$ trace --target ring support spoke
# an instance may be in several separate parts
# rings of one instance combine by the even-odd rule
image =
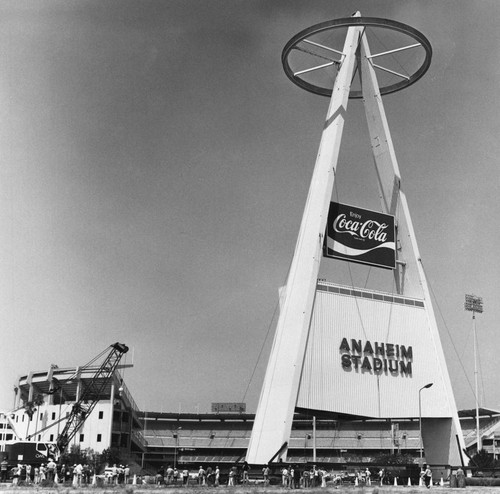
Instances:
[[[326,60],[330,62],[339,63],[340,65],[340,60],[336,60],[319,54],[311,51],[299,46],[297,46],[293,49],[313,56],[314,56],[321,59]]]
[[[323,45],[312,41],[308,39],[303,39],[304,42],[329,51],[331,51],[342,56],[344,56],[346,55],[342,52],[329,47]]]
[[[367,58],[371,59],[382,56],[406,50],[413,48],[423,46],[419,43],[417,43],[411,45],[383,52],[376,54],[372,54]]]
[[[394,71],[376,64],[372,63],[373,67],[377,68],[388,73],[390,73],[399,77],[406,80],[410,80],[410,76],[398,73],[399,72]]]
[[[335,62],[330,62],[319,66],[317,66],[307,69],[300,71],[294,73],[294,76],[296,76],[300,75],[314,71],[328,67],[329,67],[335,64]]]

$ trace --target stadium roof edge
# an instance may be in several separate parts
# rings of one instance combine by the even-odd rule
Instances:
[[[481,407],[479,409],[479,415],[480,417],[489,416],[493,416],[500,415],[500,410],[493,409],[489,408]],[[461,418],[465,418],[469,417],[473,418],[476,417],[476,409],[474,408],[475,409],[470,409],[458,410],[458,416]]]

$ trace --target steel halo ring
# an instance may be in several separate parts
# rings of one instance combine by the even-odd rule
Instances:
[[[387,19],[371,17],[351,17],[335,19],[314,25],[300,32],[288,41],[284,48],[281,57],[284,70],[287,76],[293,83],[310,92],[324,96],[330,97],[332,93],[332,89],[312,84],[304,80],[299,77],[295,76],[288,62],[288,57],[295,46],[309,36],[331,29],[355,26],[380,27],[399,32],[405,34],[416,41],[421,44],[425,51],[425,59],[421,65],[408,79],[392,84],[380,87],[380,92],[382,95],[392,93],[405,88],[413,84],[423,76],[430,66],[432,55],[432,48],[428,39],[421,33],[417,30],[405,24],[395,21]],[[349,98],[354,99],[358,99],[362,98],[362,91],[351,91]]]

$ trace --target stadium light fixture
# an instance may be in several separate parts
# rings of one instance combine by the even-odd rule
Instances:
[[[478,382],[477,350],[477,337],[475,319],[475,313],[483,313],[483,299],[473,294],[466,294],[465,297],[464,310],[472,312],[473,325],[474,357],[475,394],[476,406],[476,429],[477,451],[478,452],[482,449],[479,424],[479,405]]]

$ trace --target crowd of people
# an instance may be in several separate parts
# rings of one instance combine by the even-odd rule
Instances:
[[[121,465],[114,464],[111,468],[106,464],[104,472],[104,479],[106,484],[115,485],[119,485],[128,484],[130,479],[130,466],[126,465],[119,464]]]
[[[201,486],[218,486],[222,485],[233,486],[250,483],[250,467],[246,461],[242,464],[232,465],[221,474],[219,466],[199,466],[197,471],[173,468],[170,464],[167,468],[161,467],[154,478],[157,486],[183,485],[187,486],[193,484]],[[282,487],[291,489],[325,487],[327,481],[332,481],[334,485],[339,485],[344,482],[355,481],[345,473],[339,473],[329,472],[314,465],[312,467],[295,465],[283,465],[272,471],[271,466],[264,466],[262,470],[252,472],[252,483],[262,483],[269,486],[273,477],[275,482],[280,475]],[[355,473],[355,478],[360,484],[371,485],[371,471],[367,468]],[[149,478],[141,478],[141,483],[149,483]],[[378,476],[383,479],[385,471],[381,471]]]
[[[329,472],[325,469],[319,468],[315,465],[310,468],[306,466],[301,468],[298,464],[281,467],[282,487],[293,489],[302,488],[326,487],[326,482],[331,481],[335,485],[339,485],[346,481],[351,482],[352,478],[345,473],[341,473]],[[366,470],[357,471],[354,475],[354,479],[360,484],[371,485],[371,471],[367,467]],[[269,467],[263,467],[263,473],[264,483],[269,484]]]
[[[56,483],[64,485],[68,485],[79,486],[92,484],[95,480],[95,472],[92,465],[79,463],[71,465],[62,464],[58,465],[53,459],[49,459],[47,463],[43,463],[39,465],[33,465],[25,463],[20,463],[9,469],[9,464],[6,457],[0,463],[0,482],[6,482],[12,478],[12,485],[42,485],[45,483]],[[129,483],[130,469],[127,465],[115,465],[112,467],[106,466],[104,474],[99,476],[107,484],[119,485]]]
[[[169,465],[166,469],[161,467],[156,474],[155,481],[156,485],[170,485],[181,484],[185,486],[195,483],[200,486],[205,486],[209,485],[217,487],[221,485],[234,486],[240,484],[249,484],[249,479],[250,465],[246,462],[240,465],[232,465],[223,475],[218,465],[214,467],[210,466],[206,467],[200,466],[196,473],[185,468],[180,470]],[[146,478],[141,481],[147,482]]]
[[[169,465],[166,469],[162,467],[158,471],[155,478],[155,482],[158,486],[165,485],[173,485],[177,484],[186,486],[190,484],[190,478],[193,477],[198,485],[209,485],[220,486],[220,477],[221,473],[218,465],[213,468],[209,465],[206,469],[201,465],[196,475],[192,475],[189,469],[185,468],[181,470],[178,469]],[[146,478],[141,481],[147,482]],[[229,474],[231,476],[231,470]]]
[[[4,458],[0,465],[1,481],[3,482],[7,481],[9,477],[12,478],[13,485],[32,485],[30,484],[38,485],[47,482],[56,482],[61,484],[74,485],[79,485],[90,484],[94,473],[92,467],[86,464],[74,464],[73,466],[63,464],[59,466],[50,458],[47,463],[43,463],[39,465],[32,465],[24,463],[19,463],[9,470],[7,460]]]
[[[301,466],[294,464],[282,465],[272,471],[270,465],[263,467],[261,471],[253,471],[252,483],[258,482],[269,486],[272,476],[275,482],[280,475],[281,487],[290,489],[326,487],[328,482],[339,485],[345,482],[354,482],[358,485],[372,485],[372,473],[369,468],[359,470],[352,474],[330,472],[315,465],[311,467],[305,465]],[[94,469],[89,464],[57,465],[51,458],[46,464],[34,465],[20,463],[10,469],[6,457],[0,464],[0,481],[5,482],[11,478],[13,485],[41,485],[53,482],[65,485],[79,486],[93,484],[96,480]],[[160,468],[155,476],[134,476],[134,483],[148,484],[154,481],[157,486],[190,485],[194,483],[200,486],[215,486],[226,485],[230,487],[250,483],[250,466],[245,462],[241,464],[234,464],[221,474],[220,466],[200,466],[197,472],[186,468],[179,469],[170,465],[166,468]],[[96,475],[108,485],[123,485],[131,482],[129,465],[106,465],[104,474]],[[428,465],[424,465],[421,474],[422,481],[428,489],[432,483],[432,473]],[[377,484],[389,483],[389,477],[383,468],[374,474]],[[463,475],[462,469],[456,476]]]

